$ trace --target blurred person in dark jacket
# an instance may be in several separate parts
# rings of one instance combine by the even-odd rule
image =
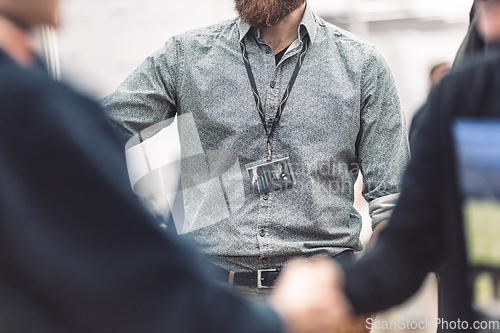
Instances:
[[[492,43],[486,43],[486,42],[479,32],[478,25],[478,15],[476,15],[476,5],[474,1],[469,16],[469,27],[465,37],[461,44],[451,67],[447,66],[444,73],[447,74],[450,70],[454,70],[470,62],[483,58],[485,53],[492,47]],[[415,141],[423,116],[427,103],[424,103],[415,113],[412,119],[409,135],[410,146],[412,146]],[[431,87],[431,91],[444,75],[434,76],[434,80],[432,73],[435,70],[439,71],[444,68],[438,65],[431,71],[430,77]]]

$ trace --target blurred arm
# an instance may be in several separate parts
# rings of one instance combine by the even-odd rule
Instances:
[[[429,113],[424,121],[416,143],[412,159],[404,176],[402,192],[397,205],[392,215],[390,223],[381,231],[376,245],[361,258],[358,262],[344,267],[345,275],[345,291],[356,311],[361,313],[379,311],[402,302],[416,291],[428,272],[434,269],[441,259],[443,248],[443,231],[441,206],[443,182],[443,176],[446,171],[441,152],[442,147],[439,143],[439,135],[443,128],[438,126],[439,122],[435,117],[430,117]]]

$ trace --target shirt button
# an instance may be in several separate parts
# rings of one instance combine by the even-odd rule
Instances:
[[[270,128],[273,124],[273,119],[271,118],[269,119],[268,120],[268,125]]]
[[[265,195],[264,198],[264,200],[268,200],[269,199],[268,195]]]
[[[267,53],[265,54],[270,54],[271,53],[271,49],[269,48],[267,48],[265,52]]]
[[[275,82],[271,82],[270,87],[274,89],[275,87]]]

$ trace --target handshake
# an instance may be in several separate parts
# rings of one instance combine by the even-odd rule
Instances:
[[[328,333],[332,332],[339,333],[370,332],[366,327],[366,316],[354,317],[351,305],[343,291],[343,277],[340,269],[333,260],[326,258],[316,258],[312,259],[303,259],[292,261],[281,274],[278,280],[276,288],[269,302],[285,321],[285,333]]]

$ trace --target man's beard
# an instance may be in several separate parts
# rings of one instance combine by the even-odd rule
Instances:
[[[261,28],[269,26],[273,26],[277,24],[287,16],[306,2],[306,0],[235,0],[235,7],[241,19],[252,26],[257,28]]]

